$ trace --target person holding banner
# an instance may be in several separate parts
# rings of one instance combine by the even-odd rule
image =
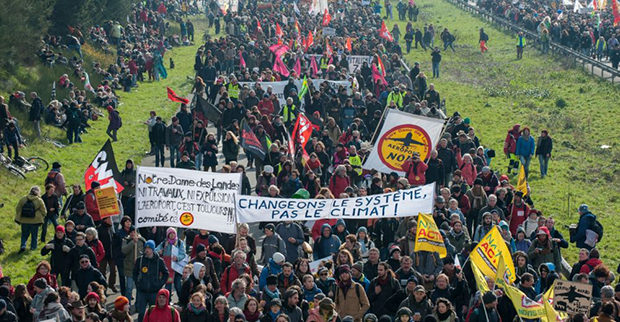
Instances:
[[[487,291],[482,297],[482,305],[474,310],[469,319],[469,322],[498,322],[502,321],[498,312],[497,307],[498,302],[497,297],[493,292]]]
[[[175,288],[174,290],[179,294],[182,286],[181,281],[181,275],[172,268],[177,263],[182,263],[185,259],[187,257],[185,249],[186,249],[184,241],[178,238],[176,228],[171,227],[166,230],[166,239],[159,244],[155,249],[155,250],[163,259],[166,264],[166,268],[168,269],[169,275],[166,285],[166,289],[172,291],[173,284]]]

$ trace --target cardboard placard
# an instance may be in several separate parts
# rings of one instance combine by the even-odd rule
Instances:
[[[590,309],[592,296],[592,285],[572,282],[563,280],[555,280],[554,299],[554,308],[558,311],[565,312],[571,315],[578,313],[588,314]]]
[[[100,215],[102,219],[108,217],[120,214],[120,210],[119,206],[118,201],[114,187],[108,187],[95,190],[95,194],[96,200]]]

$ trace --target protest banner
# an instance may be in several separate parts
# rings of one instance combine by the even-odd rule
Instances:
[[[414,152],[418,152],[421,160],[425,160],[430,157],[430,152],[438,144],[444,124],[444,121],[423,116],[419,116],[393,109],[388,109],[388,113],[377,140],[374,145],[371,152],[363,166],[363,169],[371,170],[375,169],[383,173],[397,172],[401,176],[406,174],[401,167],[404,163]]]
[[[271,87],[273,92],[278,100],[281,106],[286,106],[286,98],[284,94],[284,89],[288,82],[289,81],[281,81],[279,82],[239,82],[241,87],[246,86],[253,90],[260,86],[260,88],[266,92],[268,87]],[[352,95],[352,91],[351,82],[347,80],[343,81],[334,81],[322,79],[311,79],[312,84],[317,91],[321,83],[326,82],[328,83],[330,87],[337,91],[340,86],[346,86],[348,95]],[[295,85],[297,86],[298,92],[302,89],[303,84],[303,80],[295,80]]]
[[[236,221],[234,212],[235,204],[235,198],[240,188],[241,175],[237,173],[217,173],[180,169],[148,167],[138,167],[137,172],[136,203],[136,228],[157,226],[189,228],[196,229],[207,229],[211,231],[227,233],[236,233]]]
[[[317,274],[319,269],[321,265],[321,263],[326,263],[333,258],[330,256],[328,256],[315,261],[310,262],[309,265],[310,272],[313,274]]]
[[[418,221],[415,241],[414,246],[414,251],[426,251],[439,253],[440,257],[442,258],[446,257],[447,253],[443,238],[438,228],[432,215],[428,214],[419,213],[417,220]]]
[[[120,210],[119,206],[118,201],[114,187],[108,187],[95,190],[95,195],[97,206],[99,210],[100,217],[104,218],[120,214]]]
[[[414,216],[419,213],[428,213],[432,211],[434,204],[434,195],[435,183],[414,188],[378,195],[340,199],[280,199],[250,196],[237,196],[236,212],[240,223],[307,220],[315,220],[323,218],[364,219],[373,219]]]
[[[353,55],[346,56],[349,66],[349,74],[355,74],[357,70],[361,70],[363,63],[367,62],[369,66],[372,62],[372,56]],[[307,54],[303,56],[308,60],[312,58],[310,57],[314,57],[318,63],[323,55],[317,54]],[[335,55],[340,59],[342,55]]]
[[[555,310],[559,312],[565,312],[570,315],[573,315],[577,313],[583,313],[588,315],[590,309],[592,298],[592,285],[579,283],[556,279],[555,281],[553,302]]]
[[[114,187],[119,194],[124,188],[121,182],[123,182],[119,169],[118,169],[114,154],[111,141],[108,139],[93,160],[87,169],[84,175],[85,190],[91,189],[91,184],[96,181],[99,183],[102,188],[110,186]]]
[[[323,30],[323,36],[335,36],[336,34],[336,29],[334,28],[328,27],[324,27]]]

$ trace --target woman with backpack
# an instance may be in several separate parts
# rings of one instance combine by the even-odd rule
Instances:
[[[47,210],[44,202],[40,196],[40,188],[37,186],[32,186],[28,195],[23,197],[18,203],[14,220],[21,225],[21,241],[19,253],[23,253],[26,249],[26,242],[30,236],[31,241],[31,250],[37,250],[38,230],[39,226],[42,224],[47,213]]]
[[[112,106],[108,106],[107,108],[108,114],[109,124],[107,129],[106,132],[115,143],[117,140],[117,131],[121,128],[122,124],[122,120],[120,116],[118,111],[113,108]]]

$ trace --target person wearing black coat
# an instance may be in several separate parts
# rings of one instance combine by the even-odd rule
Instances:
[[[73,279],[76,284],[80,298],[84,298],[88,293],[88,287],[90,283],[94,281],[107,288],[107,283],[102,273],[91,265],[88,255],[81,255],[79,264],[80,268],[76,272]]]
[[[544,178],[547,174],[548,167],[548,163],[550,158],[553,147],[553,142],[552,138],[548,134],[548,130],[542,130],[541,135],[538,139],[535,152],[536,156],[538,156],[540,165],[541,178]]]
[[[426,179],[426,185],[434,182],[437,184],[437,189],[444,185],[445,172],[444,167],[443,161],[438,157],[438,153],[436,149],[431,151],[431,156],[427,163],[428,168],[425,173]]]
[[[87,245],[85,241],[86,238],[84,233],[79,232],[76,237],[76,244],[69,252],[69,257],[67,262],[70,267],[71,276],[71,280],[73,280],[76,273],[80,267],[80,258],[84,255],[88,256],[92,265],[97,265],[97,261],[96,256],[92,248]]]
[[[29,113],[29,120],[34,123],[35,130],[38,138],[41,136],[40,125],[41,116],[45,110],[42,100],[38,96],[36,92],[31,93],[32,102]]]
[[[62,286],[70,286],[71,284],[69,275],[71,268],[70,256],[69,255],[71,250],[74,246],[74,244],[70,239],[65,236],[65,228],[62,226],[57,226],[55,230],[55,237],[41,249],[41,255],[45,256],[51,252],[51,258],[50,262],[51,266],[51,273],[58,277],[62,277]]]
[[[378,265],[378,276],[372,280],[368,290],[368,298],[371,305],[368,312],[376,315],[377,316],[381,316],[385,314],[393,314],[387,310],[386,305],[388,299],[400,290],[400,285],[389,265],[383,262]]]
[[[162,168],[165,163],[165,158],[164,154],[166,141],[166,125],[162,122],[162,118],[159,116],[157,116],[155,126],[154,124],[151,131],[151,135],[153,139],[153,144],[156,160],[155,162],[157,168],[161,165]]]
[[[114,258],[118,255],[114,253],[115,249],[113,246],[114,230],[113,232],[111,217],[107,217],[102,220],[102,222],[97,229],[98,237],[104,248],[105,252],[103,260],[101,260],[100,265],[101,272],[105,278],[108,266],[110,271],[109,280],[110,290],[116,293],[117,291],[115,287],[116,281],[116,266]]]
[[[17,311],[11,299],[10,298],[10,290],[8,286],[4,286],[0,287],[0,300],[4,301],[5,303],[5,307],[6,311],[11,313],[15,315],[16,316],[17,315]]]

